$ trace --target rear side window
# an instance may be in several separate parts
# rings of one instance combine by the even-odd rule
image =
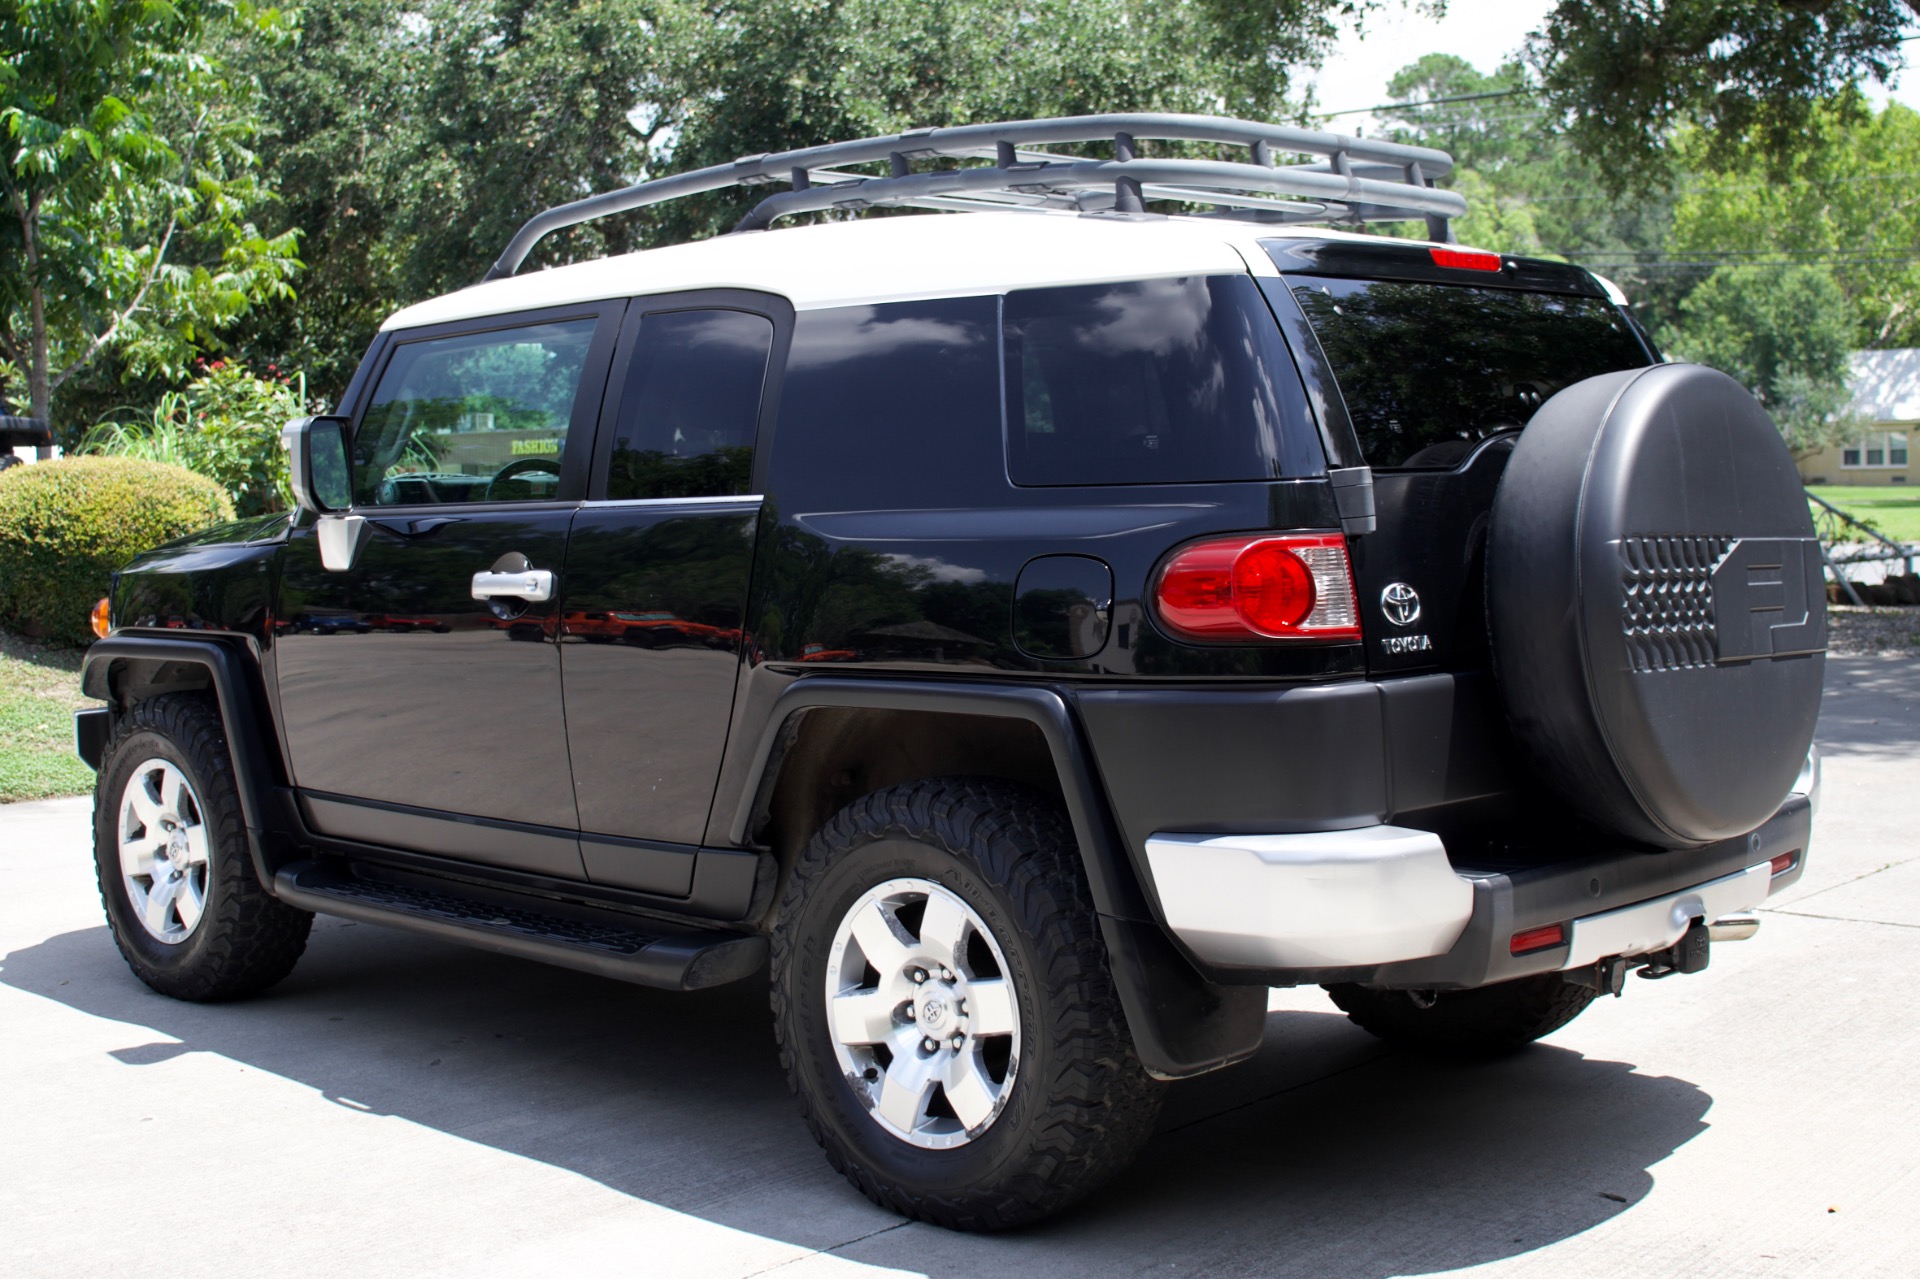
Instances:
[[[1448,468],[1462,460],[1478,439],[1525,426],[1542,402],[1568,385],[1599,374],[1648,365],[1649,355],[1616,308],[1601,298],[1433,283],[1290,277],[1287,283],[1310,322],[1329,361],[1366,461],[1374,467]]]
[[[1296,372],[1271,313],[1251,277],[1213,276],[1015,291],[1005,298],[1004,325],[1009,471],[1015,484],[1036,486],[1243,481],[1316,473],[1324,466]]]
[[[782,477],[783,499],[797,511],[915,507],[969,501],[985,486],[1003,487],[996,336],[997,298],[973,297],[810,310],[797,315],[773,443],[775,471]]]

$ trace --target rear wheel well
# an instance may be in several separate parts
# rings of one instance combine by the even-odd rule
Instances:
[[[799,712],[787,728],[776,779],[756,818],[753,839],[774,851],[779,872],[767,915],[770,923],[779,892],[805,844],[835,813],[863,796],[900,783],[945,776],[995,777],[1023,785],[1061,805],[1064,795],[1050,748],[1040,728],[1025,718],[876,708],[819,707]]]

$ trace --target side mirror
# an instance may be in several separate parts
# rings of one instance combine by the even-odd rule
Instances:
[[[352,504],[351,466],[347,446],[347,419],[339,417],[317,416],[292,420],[283,430],[282,440],[289,453],[290,481],[298,507],[316,514],[326,514],[344,510]]]

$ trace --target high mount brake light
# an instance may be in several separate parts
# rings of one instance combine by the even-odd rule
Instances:
[[[1448,268],[1493,272],[1502,270],[1502,260],[1499,254],[1481,251],[1434,247],[1429,250],[1435,265]]]
[[[1206,541],[1183,548],[1162,569],[1153,589],[1159,617],[1179,637],[1216,642],[1241,642],[1273,639],[1359,641],[1361,633],[1345,538],[1337,532],[1281,535],[1255,534]]]

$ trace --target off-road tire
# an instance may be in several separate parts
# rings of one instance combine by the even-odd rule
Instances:
[[[97,880],[113,940],[135,975],[156,991],[186,1001],[205,1002],[248,996],[274,985],[290,972],[304,950],[314,916],[272,897],[261,884],[251,861],[227,739],[218,709],[211,699],[201,694],[171,694],[137,702],[117,719],[96,783],[94,808]],[[184,772],[198,799],[209,842],[206,906],[198,924],[182,943],[168,944],[152,936],[136,917],[120,871],[117,827],[122,794],[131,773],[145,760],[166,759]]]
[[[1162,1092],[1140,1064],[1125,1022],[1070,827],[1057,806],[1031,791],[997,780],[948,778],[901,785],[864,796],[833,817],[804,848],[784,890],[772,948],[772,1006],[780,1057],[806,1123],[833,1166],[876,1204],[907,1216],[959,1230],[1001,1230],[1033,1222],[1080,1200],[1126,1166],[1152,1131]],[[825,959],[843,912],[869,888],[904,875],[931,881],[957,894],[985,923],[1005,955],[1023,1035],[1020,1066],[1004,1109],[976,1138],[954,1149],[923,1150],[888,1132],[864,1110],[837,1065],[826,1019]]]
[[[1347,984],[1325,987],[1336,1005],[1359,1027],[1388,1042],[1455,1057],[1492,1057],[1512,1053],[1571,1022],[1596,999],[1596,991],[1565,981],[1558,973],[1547,973],[1466,991],[1415,992],[1373,989]]]

